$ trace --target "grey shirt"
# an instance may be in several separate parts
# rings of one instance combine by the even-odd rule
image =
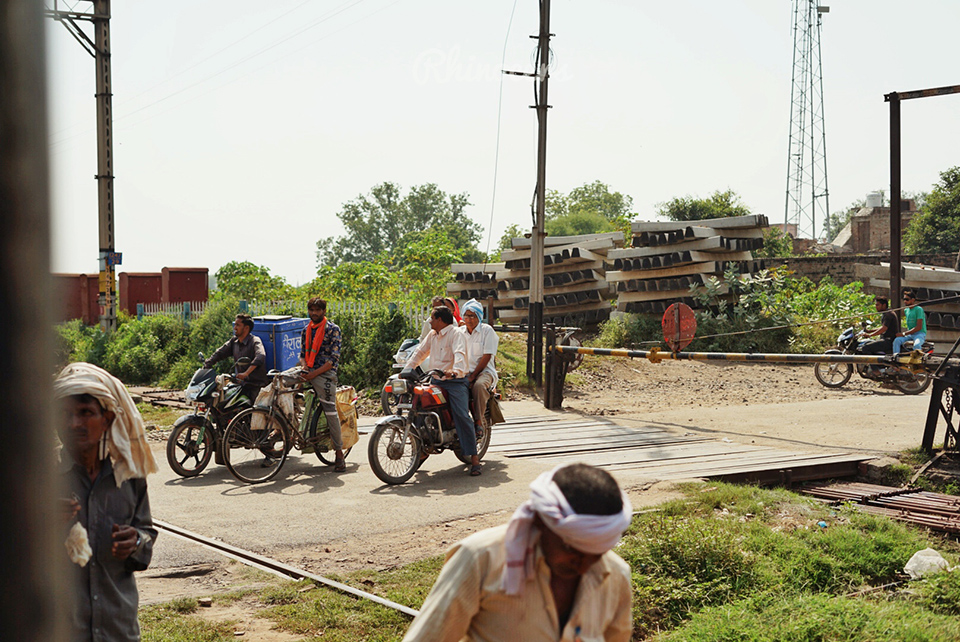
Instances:
[[[93,555],[84,567],[68,562],[74,573],[73,591],[75,602],[72,617],[72,640],[78,642],[135,642],[141,640],[137,616],[139,597],[133,572],[146,569],[151,561],[153,545],[157,535],[150,512],[146,479],[129,479],[117,487],[110,458],[104,459],[98,477],[91,481],[85,469],[73,462],[68,453],[62,452],[61,472],[65,490],[75,494],[81,507],[76,519],[86,528]],[[125,561],[116,558],[111,554],[113,523],[132,526],[139,531],[141,544]]]
[[[235,362],[244,357],[249,357],[256,368],[249,376],[244,383],[261,387],[267,386],[268,380],[266,373],[266,354],[261,339],[253,334],[249,334],[244,341],[240,341],[234,336],[213,353],[205,362],[208,367],[231,355]]]

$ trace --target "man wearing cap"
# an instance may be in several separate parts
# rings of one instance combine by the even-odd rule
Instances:
[[[484,424],[485,411],[492,392],[496,387],[498,378],[494,363],[499,341],[496,331],[489,325],[481,322],[483,315],[483,306],[475,299],[471,299],[464,304],[462,314],[465,326],[459,330],[464,333],[467,345],[468,378],[470,383],[473,419],[478,443],[483,437],[484,431],[490,428]]]
[[[63,500],[64,517],[69,528],[65,544],[74,572],[74,608],[71,615],[72,639],[78,642],[132,642],[141,640],[137,617],[138,594],[133,572],[145,570],[150,563],[157,532],[153,526],[145,476],[158,468],[148,446],[142,418],[123,384],[104,370],[88,363],[75,363],[66,367],[55,380],[54,392],[65,411],[57,430],[62,444],[60,471],[65,493],[72,498]]]
[[[445,564],[430,594],[404,637],[404,642],[495,642],[519,640],[526,642],[587,642],[592,641],[629,642],[632,628],[630,568],[612,549],[631,522],[631,504],[608,472],[585,464],[572,464],[544,473],[531,484],[531,498],[518,508],[507,525],[481,531],[456,544],[447,554]]]

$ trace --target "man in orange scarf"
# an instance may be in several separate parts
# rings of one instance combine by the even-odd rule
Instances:
[[[334,472],[344,472],[346,468],[342,445],[340,422],[336,406],[337,370],[341,347],[341,332],[339,327],[325,317],[327,304],[324,299],[317,297],[308,300],[308,314],[311,321],[304,329],[301,339],[301,351],[298,365],[303,369],[300,376],[302,380],[310,382],[314,389],[325,414],[336,457],[334,468]]]

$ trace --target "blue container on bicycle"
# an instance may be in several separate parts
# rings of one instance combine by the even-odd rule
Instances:
[[[265,315],[252,318],[255,325],[251,333],[261,339],[266,353],[266,367],[267,371],[274,369],[281,371],[294,367],[298,362],[301,350],[301,337],[303,330],[310,321],[308,318],[298,318],[287,315]]]

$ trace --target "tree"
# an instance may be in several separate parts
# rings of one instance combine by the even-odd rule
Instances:
[[[751,214],[751,210],[744,204],[736,193],[729,189],[723,192],[716,191],[709,197],[704,199],[687,196],[673,199],[658,205],[658,214],[673,221],[693,221],[709,219],[742,216]]]
[[[230,296],[249,301],[261,301],[286,298],[294,291],[282,277],[271,275],[268,268],[245,261],[240,262],[231,261],[220,268],[215,274],[217,282],[217,292],[216,297]]]
[[[960,247],[960,166],[956,166],[940,173],[940,180],[926,197],[922,209],[912,219],[904,236],[904,250],[910,254],[947,253],[956,253]]]
[[[385,182],[373,187],[368,195],[361,195],[345,204],[337,215],[347,232],[343,237],[322,239],[318,243],[318,263],[333,267],[345,262],[373,261],[383,254],[399,261],[403,249],[410,240],[409,235],[434,230],[443,232],[469,261],[483,256],[475,246],[481,238],[482,228],[463,212],[470,205],[468,194],[447,194],[431,183],[412,187],[405,196],[401,195],[401,187],[394,183]]]
[[[764,231],[763,236],[764,243],[762,248],[754,251],[753,253],[756,258],[785,258],[793,255],[793,242],[790,236],[777,227],[771,226]]]

